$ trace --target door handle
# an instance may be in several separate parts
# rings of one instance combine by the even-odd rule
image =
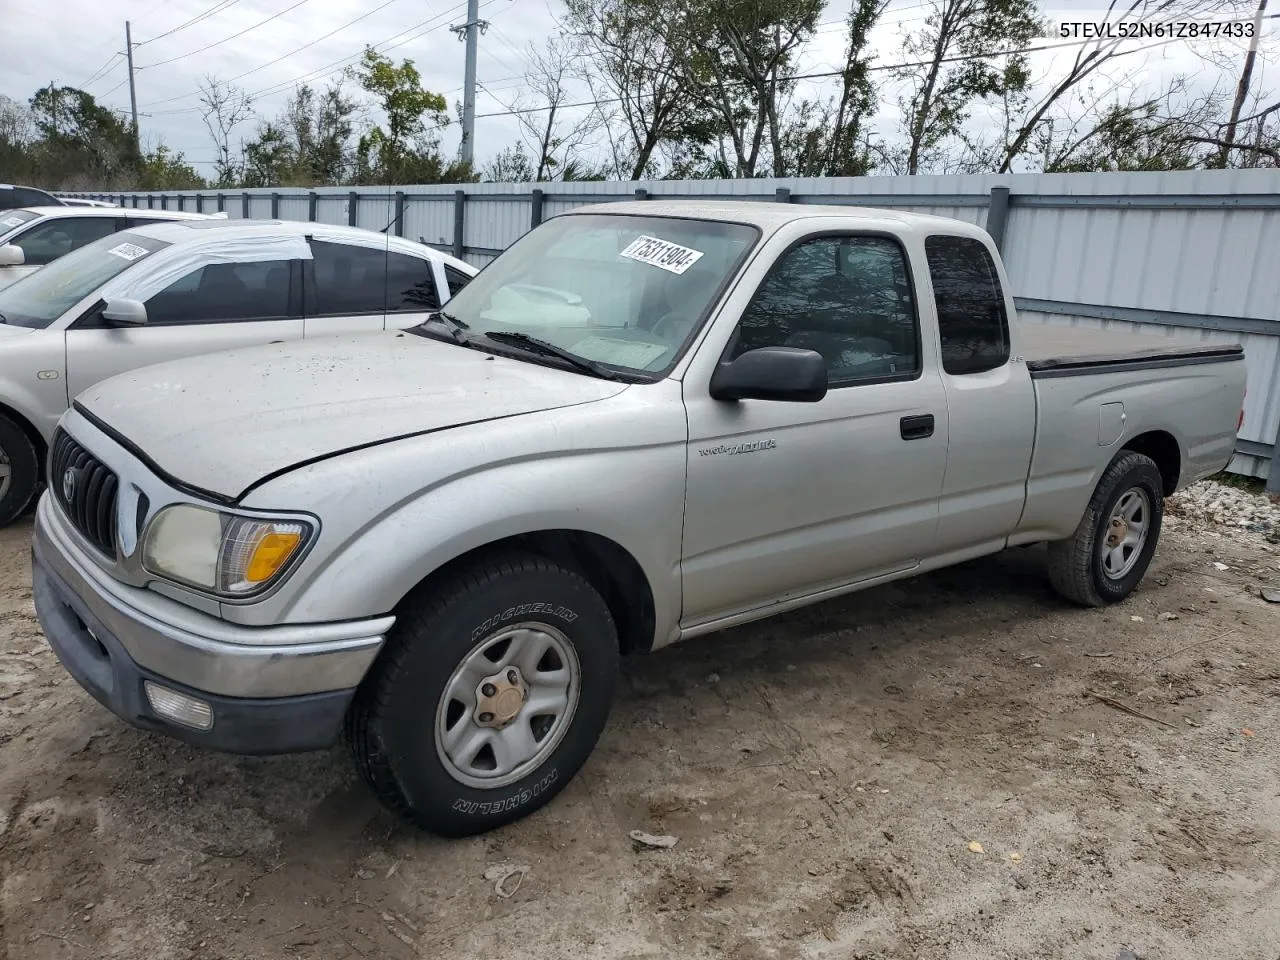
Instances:
[[[900,419],[900,434],[902,439],[906,441],[931,437],[934,433],[935,421],[934,415],[930,414],[906,416]]]

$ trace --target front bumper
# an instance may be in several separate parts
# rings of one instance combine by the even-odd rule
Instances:
[[[37,616],[55,654],[78,683],[112,712],[133,725],[220,751],[255,754],[284,753],[327,748],[337,739],[346,709],[358,684],[380,648],[393,618],[338,624],[260,628],[238,627],[144,591],[122,586],[113,592],[110,581],[77,546],[47,495],[40,500],[32,544],[32,587]],[[202,701],[212,709],[213,723],[207,731],[183,725],[156,713],[144,690],[145,680]],[[125,589],[149,605],[145,611],[118,594]],[[181,620],[181,627],[158,617],[169,607],[175,608],[172,620]],[[288,637],[289,643],[273,642],[278,635]]]

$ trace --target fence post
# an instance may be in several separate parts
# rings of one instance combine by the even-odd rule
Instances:
[[[348,197],[348,226],[355,226],[357,223],[357,218],[359,195],[357,191],[350,191]]]
[[[396,191],[395,196],[394,215],[395,235],[399,237],[404,237],[404,218],[406,199],[404,191]]]
[[[463,257],[465,250],[464,237],[466,192],[462,190],[456,190],[454,196],[454,222],[453,255],[459,259]]]
[[[242,194],[242,217],[248,219],[250,215],[250,195],[247,191]]]
[[[649,192],[644,188],[636,188],[635,193],[635,200],[649,200]]]
[[[531,193],[531,229],[535,228],[541,224],[543,215],[543,210],[544,192],[539,188],[534,188]]]
[[[125,195],[121,194],[119,197],[119,205],[123,208],[126,204]]]
[[[1272,448],[1272,453],[1269,463],[1268,476],[1264,491],[1269,494],[1280,494],[1280,427],[1278,427]]]
[[[316,222],[318,209],[318,194],[314,191],[310,191],[308,203],[308,220],[311,222]]]
[[[791,192],[789,188],[783,187],[775,189],[775,202],[782,203],[791,203]]]
[[[271,195],[271,213],[270,215],[273,220],[279,219],[279,212],[280,194],[274,191]]]
[[[162,193],[159,198],[160,202],[160,210],[168,210],[167,204],[168,196]]]
[[[991,188],[986,220],[986,230],[992,238],[997,249],[1002,251],[1004,242],[1007,222],[1010,196],[1010,188],[1001,186]]]
[[[154,209],[154,202],[155,198],[154,195],[148,194],[147,197],[147,209]]]
[[[216,206],[217,212],[225,212],[225,195],[221,192],[217,193]]]
[[[202,194],[197,193],[195,196],[196,204],[196,213],[203,213],[204,207],[204,198]]]

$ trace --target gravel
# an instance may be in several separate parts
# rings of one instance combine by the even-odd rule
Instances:
[[[1257,534],[1273,542],[1280,542],[1280,499],[1211,480],[1205,480],[1192,485],[1167,500],[1166,509],[1168,515],[1193,528],[1208,530],[1216,528],[1244,531]]]

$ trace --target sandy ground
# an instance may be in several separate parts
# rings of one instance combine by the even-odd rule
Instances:
[[[246,759],[210,754],[124,727],[64,676],[32,617],[28,570],[29,521],[0,532],[0,959],[141,958],[630,958],[1103,958],[1275,960],[1280,956],[1280,608],[1259,598],[1258,584],[1280,585],[1280,551],[1255,534],[1223,535],[1182,523],[1169,529],[1141,592],[1116,609],[1076,610],[1049,593],[1038,549],[1023,549],[670,649],[630,665],[607,733],[585,771],[546,809],[509,829],[454,843],[423,836],[386,815],[353,779],[344,751],[296,758]],[[484,871],[501,863],[529,867],[514,897],[500,898]],[[633,850],[632,829],[678,836],[674,849]]]

